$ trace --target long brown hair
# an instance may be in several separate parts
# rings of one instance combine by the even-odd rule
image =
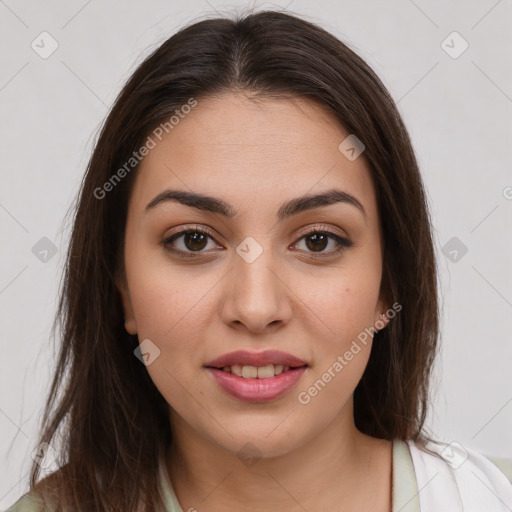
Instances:
[[[109,187],[104,186],[133,155],[157,126],[166,121],[193,98],[197,101],[215,94],[242,90],[255,98],[303,97],[320,102],[334,113],[348,132],[357,136],[365,145],[364,157],[370,169],[376,191],[384,244],[382,290],[389,303],[400,302],[402,310],[385,329],[377,333],[367,368],[354,393],[355,424],[361,432],[381,439],[424,440],[430,378],[438,341],[438,309],[436,265],[426,196],[409,136],[392,98],[370,67],[344,43],[315,24],[284,12],[267,11],[228,18],[208,19],[193,23],[173,35],[140,64],[118,96],[100,132],[79,193],[55,326],[59,326],[61,342],[57,365],[42,420],[39,443],[60,443],[60,469],[38,483],[41,468],[35,462],[31,470],[30,489],[51,491],[64,510],[133,512],[144,504],[151,511],[161,505],[157,489],[158,457],[168,454],[172,439],[169,421],[169,406],[152,382],[144,365],[133,355],[139,339],[126,333],[123,324],[123,311],[115,279],[122,270],[123,243],[128,201],[137,165]]]

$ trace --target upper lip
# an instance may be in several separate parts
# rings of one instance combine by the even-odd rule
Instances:
[[[270,364],[296,367],[307,366],[306,362],[290,354],[281,351],[273,350],[268,350],[260,352],[251,352],[243,350],[240,350],[225,354],[211,361],[205,365],[207,367],[222,368],[226,366],[238,365],[245,366],[265,366]]]

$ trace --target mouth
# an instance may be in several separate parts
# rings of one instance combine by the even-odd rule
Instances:
[[[275,350],[268,350],[261,352],[253,352],[241,350],[222,355],[206,364],[205,368],[222,391],[231,397],[241,401],[252,403],[269,401],[278,398],[291,390],[303,376],[309,366],[306,362],[291,354]]]
[[[218,388],[230,397],[246,403],[259,403],[272,401],[288,393],[299,381],[306,372],[308,365],[294,367],[272,364],[261,367],[234,365],[221,368],[209,367],[205,368],[212,377]]]
[[[235,364],[234,365],[221,367],[209,366],[205,367],[208,368],[219,370],[232,375],[246,379],[269,379],[298,368],[306,368],[308,364],[293,366],[278,364],[268,364],[264,366],[258,366]]]
[[[292,368],[307,366],[307,362],[289,353],[276,350],[267,350],[260,352],[255,352],[244,350],[237,351],[225,354],[205,364],[206,367],[220,369],[238,376],[249,378],[257,378],[261,370],[260,378],[271,377],[279,374]]]

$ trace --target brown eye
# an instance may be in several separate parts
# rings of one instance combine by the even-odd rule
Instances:
[[[320,233],[315,233],[306,237],[305,236],[307,248],[313,251],[323,251],[327,246],[329,241],[329,237],[324,234]]]
[[[224,249],[215,241],[212,231],[211,233],[204,228],[190,228],[181,231],[170,236],[165,239],[161,243],[166,251],[180,257],[197,257],[208,254],[208,242],[211,241],[212,245],[210,248]],[[336,253],[340,253],[353,246],[353,242],[336,234],[329,231],[321,231],[317,229],[309,232],[302,236],[294,247],[294,250],[303,239],[306,248],[298,248],[308,253],[313,257],[331,256]],[[326,250],[330,245],[334,245],[330,250]]]
[[[198,232],[194,232],[192,233],[187,233],[183,235],[183,242],[186,248],[195,251],[199,251],[205,248],[208,236],[202,233]]]
[[[175,254],[186,257],[195,255],[192,253],[203,253],[211,239],[213,248],[218,248],[219,246],[215,242],[211,233],[203,229],[196,229],[187,229],[174,234],[162,241],[162,244],[166,250]]]
[[[337,252],[341,252],[346,249],[352,247],[353,243],[349,240],[331,232],[315,230],[301,237],[298,241],[305,240],[306,252],[309,252],[328,255]],[[330,250],[325,250],[332,240],[334,247]]]

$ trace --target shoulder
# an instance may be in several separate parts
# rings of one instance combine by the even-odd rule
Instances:
[[[429,453],[444,461],[447,465],[456,470],[468,461],[469,466],[477,466],[483,473],[497,474],[497,470],[505,476],[510,483],[512,483],[512,458],[504,458],[492,456],[468,447],[463,447],[459,442],[453,442],[448,444],[439,442],[434,443],[430,442],[428,443],[419,443],[414,446],[421,451]],[[411,446],[412,442],[408,444]]]
[[[62,473],[62,468],[60,468],[52,474],[46,476],[27,492],[24,494],[12,505],[4,512],[52,512],[58,508],[57,504],[60,502],[58,493],[56,489],[58,478]]]
[[[25,494],[16,501],[11,507],[6,510],[6,512],[48,512],[52,510],[48,505],[42,498],[35,494],[30,492]]]
[[[457,510],[461,507],[473,510],[509,510],[512,506],[512,460],[504,458],[497,458],[486,456],[473,449],[463,446],[456,441],[448,444],[439,442],[416,442],[409,440],[408,445],[418,484],[418,488],[429,485],[420,496],[420,505],[425,505],[425,509],[440,504],[439,500],[448,505],[448,510]],[[509,508],[504,509],[503,505]]]
[[[512,484],[512,458],[500,458],[492,456],[487,455],[483,455],[494,464],[508,479]]]

